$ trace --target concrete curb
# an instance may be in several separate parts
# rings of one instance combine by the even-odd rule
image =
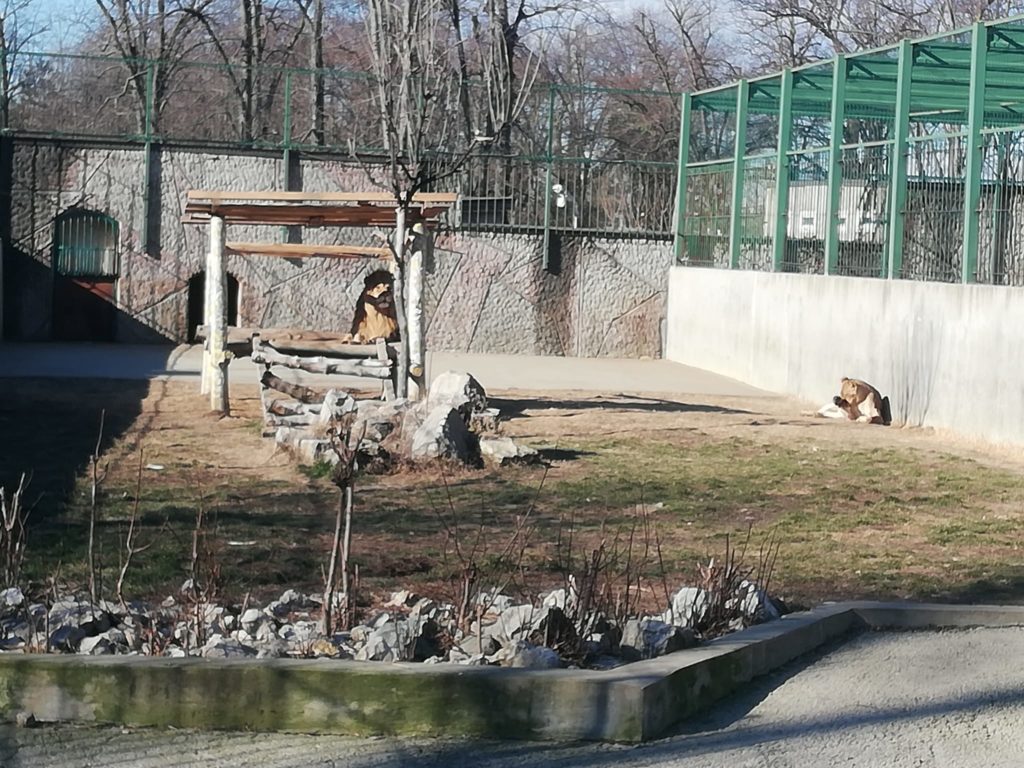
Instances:
[[[0,655],[0,711],[8,721],[19,711],[31,711],[40,721],[67,721],[232,730],[322,732],[353,734],[421,734],[532,739],[576,739],[635,742],[657,738],[677,723],[751,680],[854,630],[1024,625],[1024,606],[949,606],[934,604],[856,602],[832,604],[717,639],[704,646],[605,672],[581,670],[534,671],[447,665],[435,666],[284,659],[260,660],[157,659],[141,657],[107,657]]]

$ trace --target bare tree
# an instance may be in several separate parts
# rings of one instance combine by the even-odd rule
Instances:
[[[10,128],[10,103],[16,96],[20,86],[17,74],[22,52],[31,49],[40,38],[48,31],[48,27],[34,12],[33,0],[5,0],[0,6],[0,128]]]
[[[210,13],[217,0],[94,0],[108,27],[107,45],[120,55],[128,74],[124,90],[134,93],[137,106],[137,127],[141,134],[146,128],[148,78],[152,79],[152,128],[158,129],[162,111],[184,64],[208,43],[209,39],[202,31],[210,29]]]
[[[476,40],[485,73],[487,115],[494,132],[482,137],[477,134],[468,139],[458,128],[459,70],[450,57],[449,0],[368,0],[366,21],[384,161],[382,165],[365,166],[373,183],[391,192],[397,205],[393,256],[396,264],[394,292],[401,337],[397,390],[400,397],[408,392],[409,334],[405,308],[406,235],[415,194],[431,189],[458,171],[480,141],[491,141],[515,116],[533,76],[529,74],[515,91],[508,73],[509,58],[500,24],[477,25]],[[535,73],[537,68],[530,62],[525,71]],[[488,0],[492,11],[497,0]]]

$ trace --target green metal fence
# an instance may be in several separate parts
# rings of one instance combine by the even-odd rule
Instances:
[[[840,275],[1024,285],[1024,55],[1024,17],[1017,17],[806,66],[683,97],[675,249],[679,264]]]
[[[4,94],[3,131],[14,136],[93,140],[310,153],[351,161],[352,148],[365,159],[380,151],[381,142],[374,82],[368,74],[330,69],[318,70],[272,67],[243,68],[196,62],[168,62],[79,55],[19,53],[9,93]],[[680,111],[678,94],[555,84],[535,85],[506,140],[483,143],[442,186],[460,193],[463,200],[451,223],[465,230],[567,232],[667,239],[672,238]]]

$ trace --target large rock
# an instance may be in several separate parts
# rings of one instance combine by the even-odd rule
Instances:
[[[452,408],[457,409],[467,427],[470,423],[474,413],[482,412],[487,409],[487,398],[483,387],[474,377],[467,373],[461,373],[453,371],[447,371],[436,377],[429,387],[428,396],[428,402],[433,405],[445,404]]]
[[[469,430],[456,408],[446,404],[431,406],[422,422],[412,435],[409,456],[413,461],[438,458],[450,459],[474,466],[479,464],[479,448],[475,437]]]
[[[673,624],[680,627],[695,627],[703,620],[710,606],[710,601],[708,593],[702,589],[694,587],[683,587],[673,595],[670,610],[665,612],[660,618],[667,623]]]
[[[739,611],[747,623],[751,624],[774,620],[781,617],[781,613],[768,594],[755,583],[744,580],[739,586],[735,599],[738,603]]]
[[[620,653],[623,659],[630,660],[649,659],[696,645],[696,638],[694,632],[688,628],[674,626],[655,619],[647,618],[643,619],[632,619],[626,622],[620,644]]]
[[[495,654],[488,658],[489,662],[496,663],[506,667],[528,669],[553,669],[560,668],[562,664],[560,657],[553,649],[543,646],[533,645],[527,642],[520,641],[503,648]]]
[[[508,437],[480,437],[479,442],[480,454],[484,461],[498,467],[514,464],[523,464],[536,463],[540,457],[536,450],[528,446],[518,444]]]

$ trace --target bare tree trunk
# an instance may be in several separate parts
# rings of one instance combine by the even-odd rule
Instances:
[[[324,586],[321,623],[321,631],[323,635],[329,636],[333,628],[333,613],[334,591],[341,538],[342,520],[345,513],[346,507],[350,507],[350,489],[347,485],[339,494],[339,501],[336,515],[330,560]],[[345,563],[343,558],[343,568]]]
[[[312,70],[313,90],[312,111],[312,121],[314,141],[318,146],[326,144],[325,129],[325,83],[323,71],[324,65],[323,40],[324,0],[313,0],[314,4],[311,35],[311,47],[310,66]]]
[[[396,397],[405,398],[408,393],[409,355],[409,339],[404,280],[406,268],[406,261],[404,257],[406,232],[406,209],[404,200],[396,209],[396,224],[394,248],[395,264],[393,289],[396,312],[400,333],[396,388]]]
[[[10,72],[8,58],[8,48],[6,36],[6,20],[0,13],[0,128],[10,128],[9,114],[10,98]]]
[[[468,85],[470,77],[468,67],[464,40],[462,34],[460,0],[451,0],[450,11],[456,43],[459,67],[459,99],[464,121],[464,134],[467,144],[473,140],[473,123],[469,95]]]

